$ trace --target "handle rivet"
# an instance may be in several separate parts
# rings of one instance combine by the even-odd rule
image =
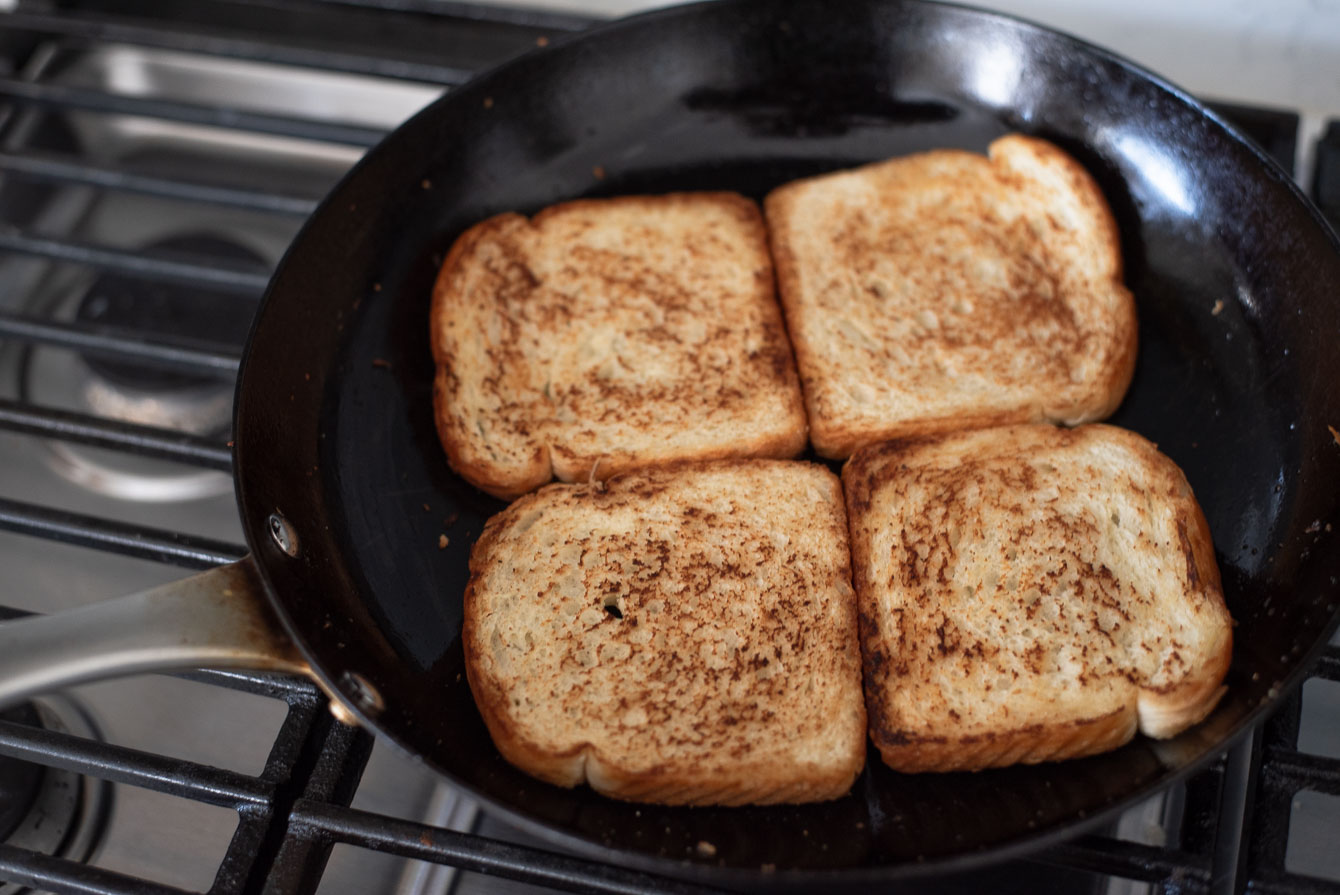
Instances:
[[[357,672],[349,671],[343,671],[339,678],[340,688],[350,701],[361,711],[367,714],[375,715],[381,713],[386,706],[380,693],[367,679]]]
[[[294,557],[298,556],[298,540],[296,534],[289,523],[278,513],[272,513],[268,518],[268,529],[273,540],[280,549],[289,556]]]

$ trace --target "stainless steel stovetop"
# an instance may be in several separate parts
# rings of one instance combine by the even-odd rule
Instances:
[[[56,37],[29,55],[22,79],[50,85],[330,124],[309,139],[128,114],[23,107],[5,121],[0,152],[42,158],[76,154],[92,166],[125,174],[184,178],[216,190],[209,203],[168,198],[133,188],[103,189],[89,184],[6,181],[0,187],[0,240],[8,233],[174,259],[200,259],[222,272],[216,289],[185,291],[162,282],[147,296],[126,271],[65,264],[39,252],[0,254],[0,313],[153,331],[204,301],[209,319],[175,323],[162,333],[195,340],[225,356],[237,353],[264,280],[316,201],[362,153],[366,136],[389,129],[441,93],[441,86],[407,80],[338,73],[106,41]],[[243,541],[227,473],[0,431],[0,497],[238,544]],[[50,723],[127,746],[255,775],[264,767],[285,712],[283,703],[175,677],[153,675],[85,686],[41,703]],[[61,347],[0,340],[0,397],[177,430],[226,441],[232,394],[230,377],[202,375],[183,382]],[[97,866],[196,891],[208,890],[239,820],[235,812],[124,785],[99,785],[65,777],[54,781],[52,814],[69,813],[69,789],[83,786],[83,831],[65,846],[91,852]],[[54,612],[160,584],[183,573],[167,566],[0,531],[0,603],[37,612]],[[376,747],[353,805],[390,816],[524,840],[390,747]],[[319,891],[423,893],[526,887],[360,849],[336,847]],[[1295,806],[1299,831],[1288,841],[1295,869],[1340,878],[1331,832],[1340,818],[1340,798],[1303,793]],[[1307,685],[1300,748],[1340,757],[1340,685],[1314,680]],[[1128,842],[1160,847],[1184,811],[1184,792],[1178,788],[1127,813],[1113,834]],[[1300,134],[1304,167],[1321,119],[1312,114]],[[1146,884],[1112,878],[1107,892],[1145,892]],[[265,203],[225,201],[230,189],[270,197]]]
[[[73,151],[106,168],[163,176],[182,175],[217,186],[270,191],[293,198],[291,214],[179,201],[131,192],[67,186],[13,196],[0,213],[25,231],[134,252],[175,243],[261,276],[276,264],[309,208],[362,153],[363,148],[145,118],[63,110],[58,116],[36,111],[11,124],[4,151],[48,154]],[[111,44],[86,48],[72,43],[43,46],[25,74],[41,82],[198,104],[226,103],[258,112],[321,118],[388,130],[439,94],[440,87],[311,71]],[[0,433],[0,493],[9,498],[241,544],[242,538],[229,475],[111,451]],[[62,709],[69,716],[77,705],[107,741],[251,774],[262,769],[286,710],[282,702],[170,677],[147,675],[76,688]],[[0,392],[35,404],[226,438],[232,403],[232,380],[203,378],[183,388],[167,377],[55,347],[0,343]],[[238,819],[233,811],[116,785],[99,825],[96,864],[200,892],[209,888]],[[11,534],[0,534],[5,603],[45,614],[136,591],[180,577],[180,569]],[[143,327],[145,313],[180,314],[200,291],[162,289],[149,309],[114,275],[52,263],[49,259],[9,256],[0,260],[0,310],[34,316]],[[434,777],[390,748],[377,748],[369,764],[357,805],[396,816],[463,825],[474,813]],[[441,870],[373,854],[337,849],[322,891],[355,893],[431,891],[424,884],[443,881]],[[215,295],[216,315],[196,337],[230,335],[237,351],[260,293],[240,288]]]

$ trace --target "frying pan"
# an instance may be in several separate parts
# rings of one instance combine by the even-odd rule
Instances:
[[[311,217],[274,277],[256,320],[238,385],[235,424],[236,490],[251,557],[181,584],[59,616],[0,627],[0,700],[96,676],[183,665],[244,664],[304,670],[322,684],[342,715],[372,728],[514,820],[559,842],[621,863],[722,884],[860,884],[984,866],[1095,825],[1216,756],[1298,684],[1338,621],[1340,449],[1326,425],[1340,426],[1340,244],[1280,168],[1186,94],[1105,51],[1005,16],[908,0],[858,0],[835,6],[786,0],[724,0],[622,20],[528,55],[458,89],[410,120],[366,156]],[[446,465],[433,427],[427,313],[432,280],[453,237],[485,216],[583,196],[693,189],[735,189],[756,197],[792,178],[939,146],[982,150],[992,138],[1015,129],[1051,139],[1080,159],[1104,189],[1120,226],[1127,281],[1138,301],[1141,346],[1134,382],[1113,422],[1147,435],[1183,467],[1211,523],[1228,606],[1239,625],[1227,696],[1205,723],[1166,743],[1141,738],[1114,752],[1082,760],[969,774],[900,776],[874,754],[848,797],[812,806],[725,809],[636,806],[536,782],[503,762],[483,728],[462,673],[461,603],[471,542],[501,503],[466,486]],[[716,846],[710,859],[694,848],[702,839]]]

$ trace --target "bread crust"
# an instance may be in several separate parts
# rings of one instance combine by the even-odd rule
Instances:
[[[755,202],[734,193],[684,193],[571,201],[546,208],[529,219],[509,212],[476,224],[457,239],[438,273],[431,306],[431,343],[435,361],[434,416],[449,464],[466,480],[494,496],[512,499],[553,479],[572,482],[677,460],[747,457],[790,458],[799,455],[807,441],[807,424],[793,357],[780,310],[762,217]]]
[[[862,445],[902,437],[1041,421],[1075,425],[1105,418],[1119,406],[1133,375],[1137,349],[1136,304],[1123,282],[1120,240],[1115,220],[1096,182],[1078,162],[1047,141],[1015,134],[993,141],[986,157],[958,150],[938,150],[785,184],[766,196],[765,207],[779,290],[799,368],[813,447],[820,456],[843,460]],[[971,271],[977,255],[997,242],[1025,248],[1000,250],[1012,277],[1023,275],[1008,263],[1012,250],[1037,258],[1021,264],[1037,277],[997,288]],[[935,189],[950,197],[952,209],[928,222],[918,204]],[[1044,208],[1047,191],[1062,197],[1075,214],[1057,217]],[[1019,308],[1018,297],[1049,290],[1055,293]],[[989,221],[971,236],[957,237],[954,228]],[[1001,210],[1038,195],[1015,218]],[[946,249],[935,241],[944,232],[961,242]],[[1011,234],[1018,221],[1026,221],[1033,235]],[[888,254],[906,243],[913,260]],[[1005,369],[1024,356],[1032,359],[1021,369]],[[1015,336],[1036,329],[1032,342]],[[917,255],[931,259],[918,267]]]
[[[466,591],[463,638],[467,679],[490,735],[505,759],[529,774],[562,787],[588,783],[602,794],[629,801],[702,805],[776,804],[828,800],[845,794],[864,765],[866,726],[841,487],[833,473],[815,464],[735,460],[684,463],[611,477],[603,488],[552,484],[520,499],[489,521],[471,556],[471,577]],[[553,541],[552,555],[581,556],[582,584],[569,595],[589,609],[615,592],[598,567],[620,557],[619,618],[589,619],[563,616],[561,591],[572,564],[547,558],[532,567],[536,541]],[[702,634],[680,633],[690,624],[727,642],[741,631],[743,639],[724,653],[733,664],[717,667]],[[658,548],[654,518],[673,513],[674,548]],[[712,588],[746,569],[763,581],[728,592]],[[713,545],[700,539],[709,526],[726,526],[730,539]],[[612,546],[623,536],[645,545],[627,559]],[[657,567],[642,585],[628,585],[629,568]],[[676,606],[655,607],[671,592],[681,593]],[[576,530],[621,532],[568,539]],[[637,644],[628,654],[616,646],[625,635]],[[594,638],[595,652],[584,656],[582,637]],[[525,702],[539,693],[545,704],[530,709]],[[559,632],[541,643],[539,629]],[[518,665],[508,666],[509,650],[516,650]]]
[[[471,484],[492,495],[508,499],[535,489],[552,478],[547,446],[538,446],[531,456],[529,462],[508,467],[490,463],[480,455],[477,443],[466,435],[467,422],[454,411],[452,398],[458,377],[454,370],[453,353],[447,344],[446,329],[440,324],[447,316],[452,298],[451,279],[465,259],[474,254],[479,245],[524,224],[526,219],[520,215],[505,213],[486,220],[470,228],[453,244],[436,278],[430,309],[430,345],[436,365],[433,393],[434,416],[439,438],[451,467]]]
[[[1224,603],[1208,525],[1180,469],[1146,440],[1128,430],[1097,424],[1070,430],[1031,425],[905,439],[861,448],[844,467],[868,715],[872,739],[887,765],[906,772],[968,770],[1073,758],[1116,748],[1140,731],[1157,739],[1173,736],[1205,718],[1221,698],[1232,653],[1232,622]]]
[[[1170,738],[1207,717],[1228,689],[1223,683],[1232,660],[1232,621],[1220,628],[1221,638],[1209,649],[1206,663],[1173,686],[1141,688],[1137,705],[1140,732],[1159,739]],[[1217,594],[1219,605],[1223,603],[1221,577],[1215,558],[1209,525],[1199,504],[1191,496],[1185,529],[1179,529],[1181,547],[1187,566],[1187,575],[1192,587],[1200,587],[1211,601]],[[1182,476],[1181,481],[1190,493],[1190,487]]]

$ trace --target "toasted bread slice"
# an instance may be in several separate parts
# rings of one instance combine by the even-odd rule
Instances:
[[[462,633],[468,681],[495,744],[510,762],[533,776],[566,787],[587,782],[600,793],[627,800],[673,804],[799,803],[841,797],[864,765],[866,727],[843,498],[837,477],[822,467],[802,462],[728,460],[638,471],[614,477],[605,486],[551,485],[521,499],[489,521],[472,554]]]
[[[845,458],[861,445],[895,437],[1024,422],[1057,421],[1072,425],[1105,417],[1118,406],[1134,372],[1137,328],[1133,298],[1123,284],[1118,230],[1098,186],[1077,162],[1048,142],[1016,135],[993,141],[988,157],[956,150],[933,151],[786,184],[767,196],[766,208],[780,292],[799,367],[814,447],[822,457]]]
[[[1219,700],[1232,654],[1232,632],[1206,521],[1180,469],[1149,442],[1132,432],[1104,425],[1067,429],[1033,425],[973,431],[868,446],[857,452],[843,470],[858,598],[867,706],[873,740],[890,766],[903,771],[967,770],[1076,757],[1116,748],[1139,731],[1154,737],[1167,738],[1202,720]]]
[[[569,202],[546,209],[531,219],[507,213],[472,227],[456,241],[437,278],[431,315],[432,343],[436,362],[435,405],[438,430],[451,465],[467,480],[493,495],[511,498],[551,480],[580,481],[646,465],[685,459],[797,456],[806,444],[805,414],[792,356],[776,297],[762,217],[753,201],[730,193],[688,193]]]

